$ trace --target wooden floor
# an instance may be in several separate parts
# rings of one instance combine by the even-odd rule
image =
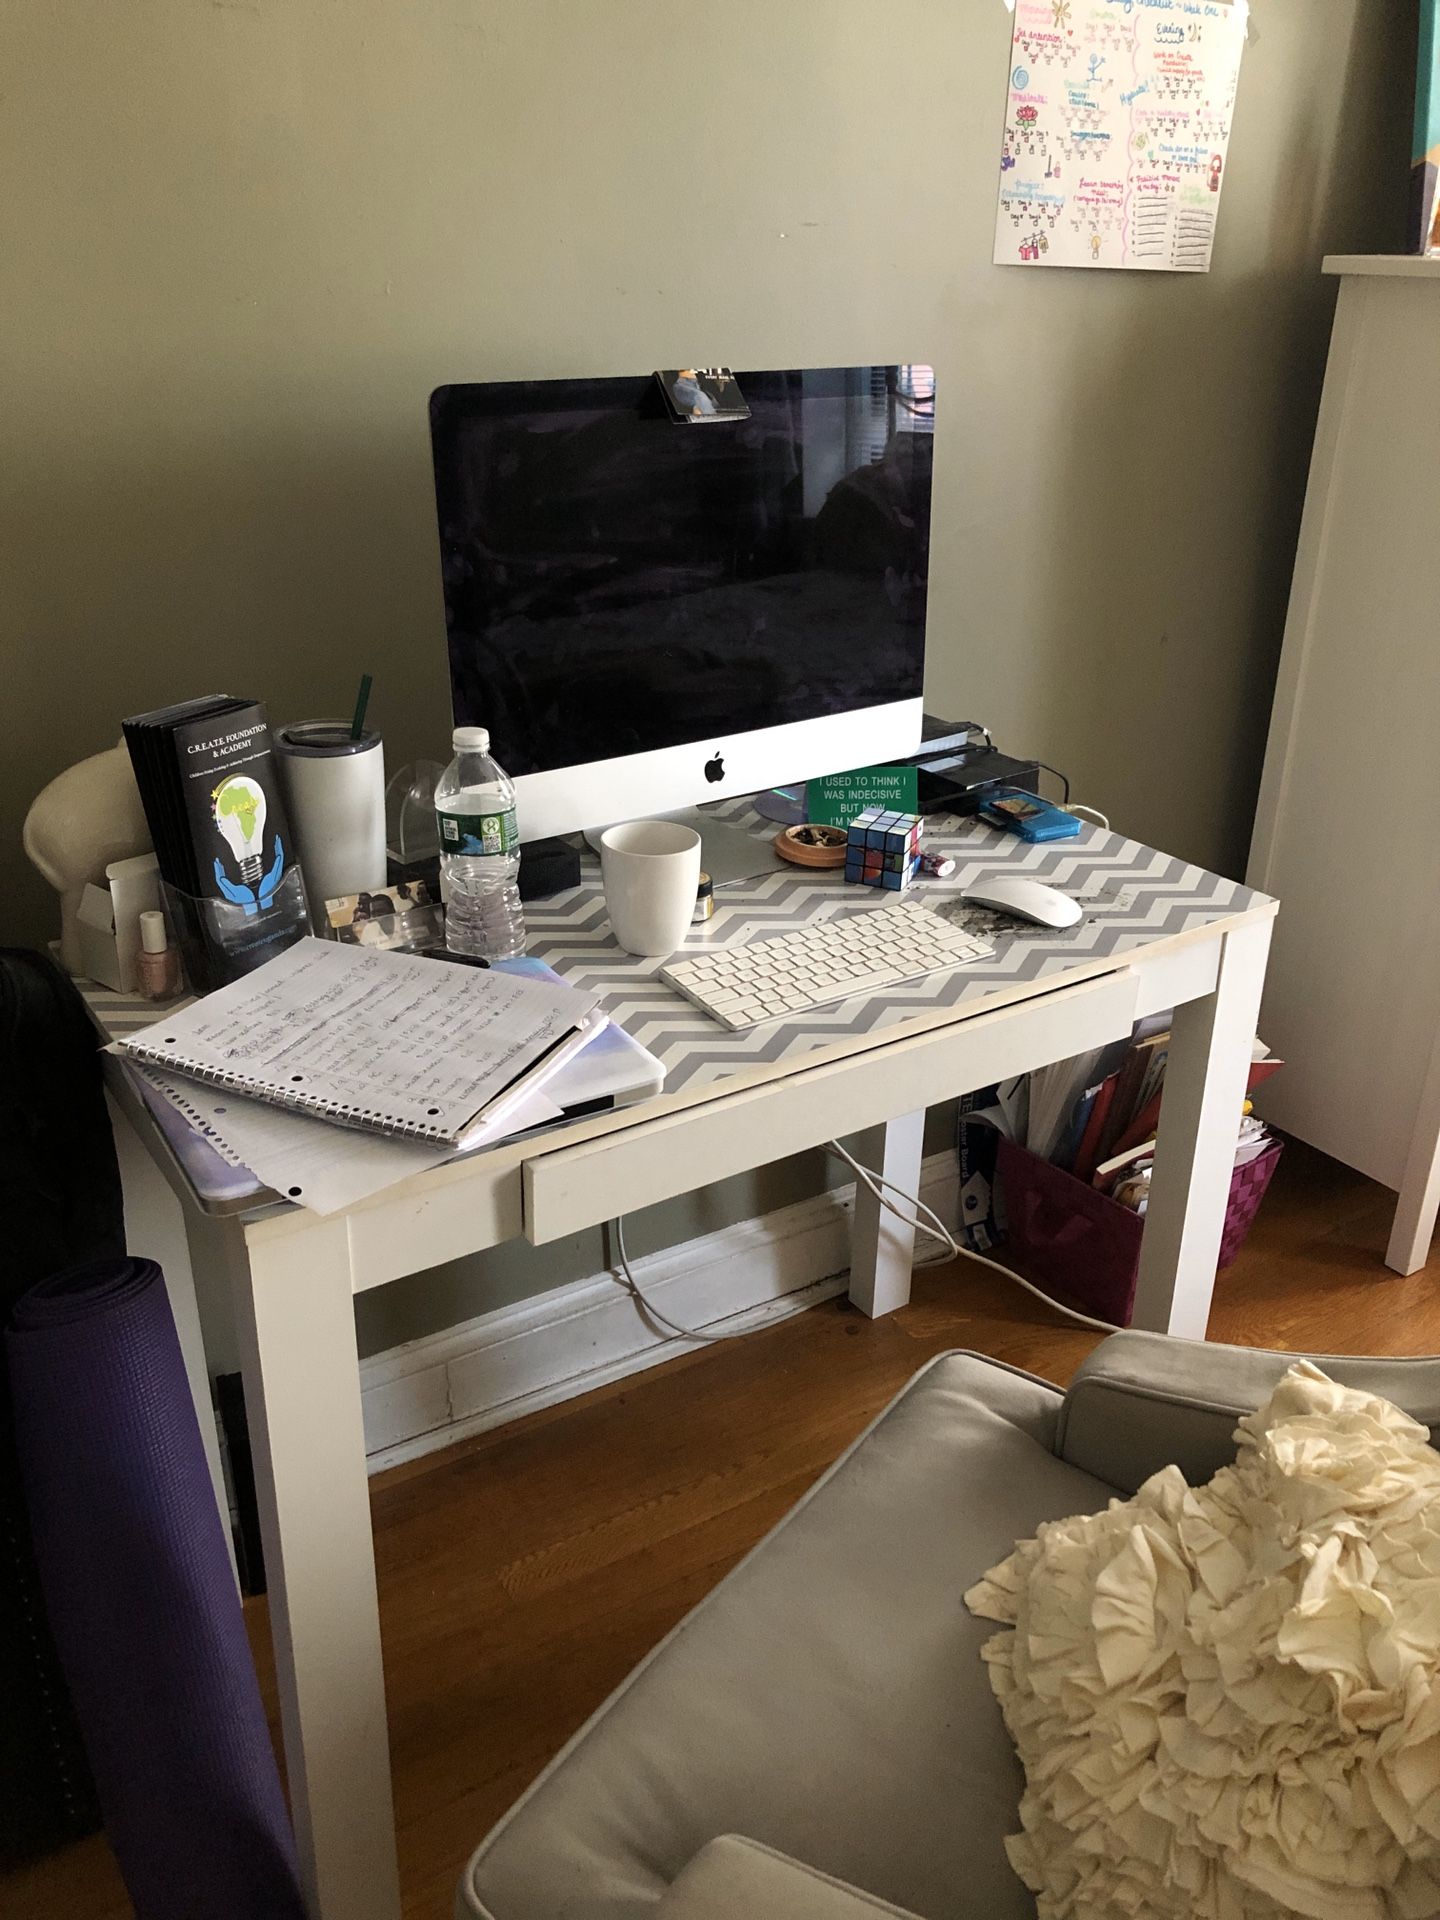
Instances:
[[[919,1274],[910,1306],[874,1324],[836,1301],[743,1341],[714,1346],[385,1475],[372,1483],[406,1915],[445,1920],[464,1857],[549,1757],[647,1649],[766,1531],[930,1354],[970,1346],[1064,1383],[1095,1341],[982,1269],[958,1263]],[[1389,1276],[1381,1263],[1394,1198],[1316,1154],[1291,1147],[1245,1253],[1221,1280],[1210,1330],[1213,1339],[1335,1352],[1440,1353],[1440,1255],[1408,1281]],[[96,1920],[130,1913],[105,1843],[98,1837],[0,1881],[0,1910],[35,1920]],[[251,1603],[252,1634],[268,1690],[264,1604]]]

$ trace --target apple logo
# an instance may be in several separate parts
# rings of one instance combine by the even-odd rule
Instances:
[[[720,782],[724,779],[724,763],[722,755],[717,752],[712,758],[705,763],[703,771],[706,781],[712,784]]]

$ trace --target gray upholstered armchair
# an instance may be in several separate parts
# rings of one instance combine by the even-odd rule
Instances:
[[[626,1680],[480,1847],[461,1880],[459,1920],[864,1920],[890,1913],[945,1920],[1033,1920],[1034,1902],[1010,1871],[1002,1842],[1016,1828],[1021,1779],[978,1649],[995,1628],[968,1615],[962,1592],[1042,1521],[1096,1509],[1172,1460],[1198,1483],[1232,1457],[1235,1419],[1261,1404],[1294,1356],[1125,1333],[1106,1340],[1066,1391],[969,1352],[934,1359],[768,1537]],[[1440,1361],[1318,1358],[1335,1378],[1382,1393],[1431,1426],[1440,1426]]]

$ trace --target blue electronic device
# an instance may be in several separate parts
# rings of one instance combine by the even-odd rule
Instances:
[[[1078,817],[1028,792],[1018,789],[1003,789],[985,801],[979,810],[979,816],[988,824],[1013,832],[1025,841],[1033,843],[1063,840],[1079,835],[1082,823]]]

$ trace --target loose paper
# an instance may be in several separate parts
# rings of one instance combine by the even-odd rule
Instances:
[[[493,970],[482,973],[398,952],[310,939],[303,939],[273,961],[122,1042],[137,1059],[274,1103],[377,1132],[405,1132],[440,1143],[459,1144],[481,1114],[498,1121],[531,1090],[524,1077],[531,1068],[559,1069],[604,1023],[593,994]]]
[[[152,1086],[173,1105],[230,1165],[245,1167],[266,1186],[323,1216],[354,1204],[414,1174],[432,1169],[452,1157],[449,1148],[367,1134],[264,1104],[214,1087],[183,1082],[148,1068],[141,1069]]]
[[[1209,270],[1248,11],[1243,0],[1016,0],[994,255],[995,263],[1202,272]]]
[[[263,1103],[213,1086],[180,1079],[136,1062],[140,1075],[230,1166],[245,1169],[274,1191],[321,1215],[334,1213],[457,1156],[449,1148],[361,1132]],[[565,1094],[576,1107],[658,1091],[664,1073],[652,1056],[618,1028],[608,1027],[546,1087],[529,1089],[496,1120],[482,1121],[468,1131],[463,1157],[517,1136],[547,1130],[567,1119],[565,1107],[551,1097],[550,1087]],[[643,1082],[637,1078],[648,1066],[653,1074]],[[537,968],[541,963],[520,961],[520,967]]]
[[[362,1201],[408,1177],[498,1143],[503,1138],[552,1126],[564,1118],[563,1110],[541,1090],[529,1092],[513,1114],[511,1126],[482,1129],[459,1156],[446,1147],[358,1132],[207,1086],[188,1083],[142,1066],[143,1077],[230,1166],[245,1168],[266,1186],[323,1216]]]

